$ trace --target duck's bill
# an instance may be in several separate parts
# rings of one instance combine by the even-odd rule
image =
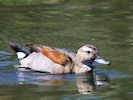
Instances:
[[[96,58],[94,61],[93,65],[110,65],[110,62],[105,60],[101,58]]]

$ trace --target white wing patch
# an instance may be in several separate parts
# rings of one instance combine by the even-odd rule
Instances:
[[[18,52],[16,53],[18,58],[19,59],[23,59],[26,55],[26,54],[22,52]]]

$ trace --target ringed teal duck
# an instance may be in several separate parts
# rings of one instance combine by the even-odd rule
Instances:
[[[99,57],[97,49],[95,46],[88,44],[85,45],[79,48],[79,50],[75,53],[63,49],[55,48],[54,48],[47,46],[35,44],[29,44],[27,45],[29,49],[28,49],[25,47],[15,43],[9,42],[9,47],[15,51],[17,55],[20,65],[17,67],[29,68],[32,70],[36,71],[47,72],[54,74],[69,73],[87,73],[91,72],[96,64],[109,65],[110,63],[110,62],[105,60]]]

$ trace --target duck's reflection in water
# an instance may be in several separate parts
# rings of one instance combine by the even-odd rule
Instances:
[[[18,83],[21,84],[31,84],[40,85],[44,85],[53,86],[51,85],[58,86],[63,86],[63,84],[65,88],[65,84],[66,82],[69,83],[70,81],[70,85],[72,83],[74,83],[77,87],[78,92],[82,94],[90,94],[97,90],[101,85],[105,85],[109,84],[109,79],[108,75],[102,74],[104,73],[98,74],[97,74],[93,72],[94,73],[84,74],[77,74],[79,75],[71,74],[63,74],[57,75],[42,73],[34,72],[24,71],[21,70],[17,71]]]
[[[85,75],[81,74],[82,75],[77,75],[76,79],[76,83],[77,87],[79,93],[84,94],[88,94],[93,92],[94,90],[95,92],[95,88],[94,77],[92,73],[90,73]]]
[[[78,88],[79,93],[84,94],[90,94],[98,89],[100,89],[98,88],[102,85],[106,85],[109,84],[109,77],[106,75],[102,73],[103,74],[88,73],[90,74],[77,75],[76,80],[76,84]]]

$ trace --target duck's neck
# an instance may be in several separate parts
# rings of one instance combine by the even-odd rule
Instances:
[[[86,57],[81,55],[83,54],[77,54],[75,60],[74,72],[77,73],[83,73],[90,72],[92,69],[92,62],[86,58],[84,58]]]

